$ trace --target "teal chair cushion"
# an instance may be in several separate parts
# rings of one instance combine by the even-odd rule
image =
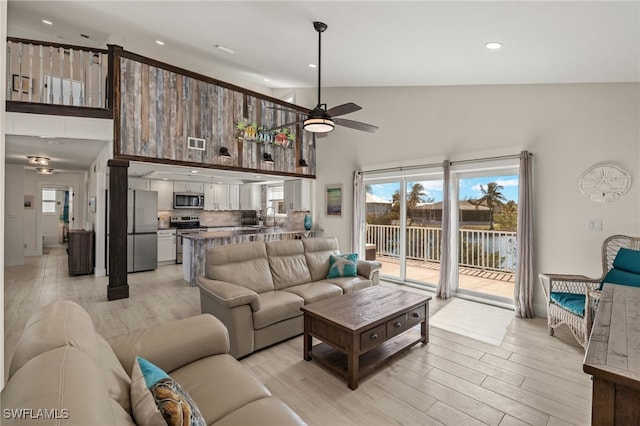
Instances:
[[[600,287],[602,288],[602,284],[607,283],[611,283],[615,284],[631,286],[636,287],[640,287],[640,273],[634,273],[619,269],[613,267],[606,275],[602,282]]]
[[[626,248],[620,248],[614,260],[613,264],[613,268],[636,274],[640,274],[640,250],[634,250]]]
[[[568,293],[558,292],[550,292],[550,299],[556,304],[562,307],[572,313],[579,316],[584,317],[585,311],[585,295],[581,294]]]

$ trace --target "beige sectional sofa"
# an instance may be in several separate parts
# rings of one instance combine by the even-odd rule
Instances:
[[[238,358],[297,335],[303,333],[303,317],[300,309],[303,305],[378,284],[380,263],[375,261],[357,260],[357,277],[347,277],[327,278],[330,266],[330,256],[340,254],[337,238],[309,238],[300,240],[275,241],[265,242],[261,241],[216,247],[208,250],[205,262],[205,275],[198,278],[197,282],[200,289],[201,307],[203,313],[211,313],[222,321],[230,332],[230,354]]]
[[[28,321],[11,361],[8,381],[2,391],[2,425],[23,424],[56,424],[85,426],[96,425],[135,425],[130,394],[130,376],[135,356],[141,356],[164,370],[188,392],[198,407],[207,425],[264,425],[305,424],[286,404],[271,395],[268,389],[227,352],[229,345],[228,334],[223,324],[211,315],[200,315],[124,335],[107,341],[96,333],[90,317],[82,307],[70,301],[61,301],[44,307]]]

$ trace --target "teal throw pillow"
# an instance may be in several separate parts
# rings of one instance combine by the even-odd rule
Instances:
[[[350,253],[352,254],[330,255],[330,268],[328,273],[327,278],[350,277],[357,277],[357,265],[358,257],[357,253]]]
[[[136,357],[131,376],[131,398],[133,414],[137,424],[144,425],[156,425],[164,423],[170,426],[176,425],[185,426],[205,426],[206,424],[203,417],[195,403],[188,393],[163,370],[141,357]]]
[[[640,274],[640,250],[634,250],[626,248],[620,248],[614,260],[613,264],[613,268],[614,268],[636,274]]]

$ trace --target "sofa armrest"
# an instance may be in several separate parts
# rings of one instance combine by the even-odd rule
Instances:
[[[197,277],[197,283],[201,290],[205,292],[216,302],[229,309],[237,306],[246,305],[251,305],[252,311],[258,311],[260,308],[260,300],[257,293],[247,288],[234,284],[223,281],[209,279],[203,276]]]
[[[375,272],[380,270],[382,265],[381,263],[376,261],[363,260],[359,259],[357,263],[357,274],[366,277],[369,279],[372,279]]]
[[[170,372],[198,360],[214,355],[227,353],[229,349],[229,337],[227,329],[221,321],[209,314],[202,314],[188,318],[158,325],[148,329],[139,330],[109,339],[108,341],[123,367],[130,374],[136,356],[141,356],[166,371]]]

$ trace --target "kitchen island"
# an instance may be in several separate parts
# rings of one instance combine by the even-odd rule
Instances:
[[[183,276],[184,280],[189,282],[192,286],[196,286],[196,278],[204,274],[206,252],[210,248],[231,244],[235,244],[256,241],[264,241],[287,240],[315,237],[321,230],[318,229],[306,230],[282,228],[261,227],[257,227],[252,229],[242,228],[244,229],[225,231],[204,231],[183,236]]]

